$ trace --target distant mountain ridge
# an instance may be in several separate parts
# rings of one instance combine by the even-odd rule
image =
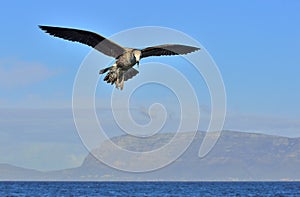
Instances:
[[[119,171],[111,168],[103,164],[97,160],[90,154],[86,157],[81,166],[75,168],[63,170],[47,172],[43,172],[15,167],[5,164],[0,164],[0,180],[77,180],[81,181],[88,180],[104,180],[108,181],[119,180],[167,180],[190,181],[228,181],[241,180],[245,181],[276,180],[300,180],[300,138],[291,138],[261,134],[229,131],[223,131],[217,143],[210,153],[205,157],[201,159],[198,156],[198,151],[204,136],[205,132],[197,132],[193,142],[186,152],[174,162],[166,167],[152,172],[142,173],[131,173]],[[175,134],[170,133],[168,134],[159,134],[147,139],[147,143],[142,142],[131,136],[122,136],[112,138],[113,142],[129,150],[142,151],[152,150],[164,144]],[[105,143],[100,150],[96,149],[95,152],[104,150]],[[183,138],[191,133],[183,133]],[[109,149],[106,153],[109,154]]]

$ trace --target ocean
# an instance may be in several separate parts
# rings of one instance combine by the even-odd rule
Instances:
[[[300,196],[300,182],[0,182],[0,197],[9,196],[54,196],[134,196]]]

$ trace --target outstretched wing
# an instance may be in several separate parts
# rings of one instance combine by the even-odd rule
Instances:
[[[116,58],[125,52],[125,49],[117,44],[102,36],[93,32],[83,30],[68,28],[59,27],[45,26],[40,25],[39,27],[47,33],[56,37],[62,38],[71,41],[73,41],[88,45],[105,54],[106,55]]]
[[[160,45],[146,48],[141,50],[141,58],[143,58],[151,56],[155,56],[172,55],[178,55],[190,53],[195,51],[200,50],[200,48],[189,46],[177,44],[167,44],[163,45]]]

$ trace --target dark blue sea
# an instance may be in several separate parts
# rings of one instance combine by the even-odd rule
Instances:
[[[69,196],[300,196],[300,182],[0,182],[0,196]]]

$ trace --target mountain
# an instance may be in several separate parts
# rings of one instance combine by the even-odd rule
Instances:
[[[41,177],[41,172],[40,172],[36,170],[29,169],[18,167],[8,164],[0,164],[0,180],[14,180],[18,179],[23,180],[28,179],[33,180],[37,179]]]
[[[217,143],[210,153],[202,159],[198,157],[198,151],[204,136],[205,132],[198,132],[190,146],[184,154],[174,162],[164,168],[155,171],[144,173],[131,173],[119,171],[111,168],[101,163],[90,154],[86,157],[81,166],[77,168],[48,172],[42,172],[11,167],[0,165],[0,180],[20,179],[21,180],[28,178],[40,180],[138,180],[180,180],[184,181],[209,180],[213,181],[240,180],[258,181],[261,180],[300,180],[300,173],[299,169],[300,163],[300,138],[291,138],[253,133],[227,131],[223,131]],[[144,151],[156,149],[166,143],[174,134],[158,134],[151,137],[142,142],[136,138],[130,135],[115,137],[111,140],[120,146],[132,151]],[[103,153],[109,155],[111,152],[104,143],[97,149],[93,150],[94,154]],[[191,133],[182,133],[180,137],[184,140]]]

